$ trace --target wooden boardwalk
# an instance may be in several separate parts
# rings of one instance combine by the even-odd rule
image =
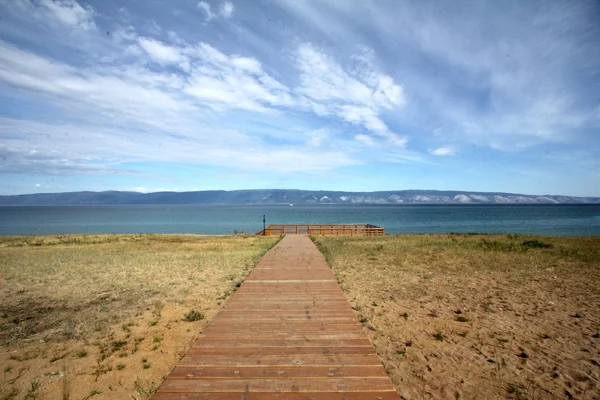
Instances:
[[[152,397],[153,400],[301,400],[344,400],[395,400],[399,399],[384,368],[323,257],[307,236],[287,236],[263,257],[223,310],[190,349]]]

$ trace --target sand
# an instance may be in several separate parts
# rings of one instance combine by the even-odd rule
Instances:
[[[533,238],[514,236],[413,235],[376,238],[318,238],[317,242],[324,248],[338,280],[375,346],[399,394],[408,399],[600,399],[600,238]],[[544,248],[522,246],[523,242],[533,240],[553,246]]]

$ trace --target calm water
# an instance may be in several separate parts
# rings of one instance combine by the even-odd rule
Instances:
[[[9,207],[0,207],[0,235],[31,235],[87,233],[177,233],[230,234],[236,231],[253,233],[262,230],[262,214],[266,215],[267,223],[368,223],[384,227],[387,233],[435,233],[458,232],[507,233],[550,235],[600,235],[600,205],[479,205],[475,206],[451,205],[446,206],[436,205],[316,205],[310,206],[264,205],[129,205],[123,206]]]

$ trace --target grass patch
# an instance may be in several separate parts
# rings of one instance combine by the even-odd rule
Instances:
[[[112,352],[116,352],[120,350],[127,345],[127,341],[113,341],[111,344],[111,346]]]
[[[147,398],[151,396],[156,390],[156,388],[153,383],[148,383],[139,379],[134,382],[134,387],[136,391],[139,396],[142,396],[142,398]]]
[[[523,241],[520,245],[526,248],[552,248],[553,246],[552,244],[541,242],[543,241],[535,240],[530,240],[526,241]]]
[[[185,314],[184,315],[184,319],[189,322],[199,321],[205,318],[204,314],[195,310],[191,310]]]
[[[38,395],[37,391],[40,389],[41,385],[40,380],[35,380],[30,383],[30,384],[29,388],[24,398],[25,399],[35,399],[39,396]]]
[[[325,246],[324,241],[320,240],[319,241],[320,237],[312,236],[313,235],[309,236],[310,240],[316,245],[318,249],[323,255],[326,261],[330,268],[332,268],[331,254],[328,249],[326,245]]]
[[[83,349],[84,350],[80,350],[76,353],[73,355],[77,358],[82,358],[87,357],[88,353],[87,354],[87,350]]]
[[[21,400],[29,390],[31,377],[42,376],[49,360],[54,362],[64,374],[57,377],[67,386],[63,391],[60,384],[48,385],[43,381],[44,398],[60,398],[69,393],[71,400],[81,399],[88,395],[98,376],[111,387],[111,398],[131,398],[131,392],[140,400],[143,396],[135,395],[134,378],[122,376],[129,371],[112,370],[107,360],[112,357],[119,361],[134,354],[150,355],[153,346],[161,346],[160,353],[171,365],[183,355],[181,347],[163,345],[154,341],[144,346],[143,337],[190,342],[198,333],[175,321],[195,307],[209,320],[223,307],[216,299],[222,293],[231,293],[251,270],[258,259],[280,239],[275,237],[241,236],[143,235],[62,235],[31,237],[0,237],[0,344],[7,347],[0,357],[0,365],[6,366],[10,363],[13,369],[5,373],[0,398],[14,385]],[[148,366],[143,376],[150,382],[161,382],[162,368],[152,368]],[[88,393],[79,390],[87,386]]]
[[[233,285],[223,279],[227,276],[245,276],[261,255],[274,245],[279,238],[251,236],[239,237],[208,237],[187,235],[58,235],[38,237],[0,237],[0,258],[2,262],[0,277],[6,284],[0,291],[0,314],[7,318],[0,318],[0,343],[15,343],[25,339],[51,341],[82,339],[104,335],[116,324],[126,333],[131,333],[132,320],[150,304],[184,304],[191,298],[207,298],[209,293],[225,292]]]

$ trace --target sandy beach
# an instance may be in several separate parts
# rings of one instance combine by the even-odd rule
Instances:
[[[316,242],[325,253],[346,295],[362,321],[400,395],[408,399],[596,399],[600,398],[600,288],[600,238],[525,237],[516,235],[406,235],[375,238],[317,238]]]

